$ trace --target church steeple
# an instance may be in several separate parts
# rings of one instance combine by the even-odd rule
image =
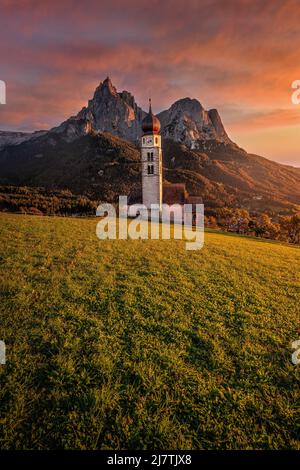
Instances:
[[[160,120],[152,113],[152,108],[151,97],[149,100],[149,111],[145,118],[143,119],[142,124],[143,133],[141,141],[142,173],[142,187],[143,203],[149,210],[153,204],[161,211],[162,207],[162,157],[160,129]]]
[[[160,128],[161,128],[159,119],[154,115],[152,111],[152,107],[151,98],[149,98],[149,111],[145,118],[143,119],[142,124],[142,129],[145,135],[146,134],[157,134],[160,132]]]

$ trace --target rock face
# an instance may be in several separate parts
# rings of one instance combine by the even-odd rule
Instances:
[[[68,140],[90,132],[91,130],[103,132],[107,132],[135,143],[141,133],[141,122],[145,114],[143,110],[137,106],[133,96],[129,92],[125,91],[118,93],[108,76],[96,89],[93,98],[89,100],[88,105],[81,110],[78,115],[69,119],[56,128],[52,129],[52,132],[62,133],[66,133]]]
[[[45,133],[45,131],[37,132],[32,134],[12,133],[8,136],[1,138],[0,132],[0,148],[10,145],[18,144],[36,137],[43,136],[43,140],[48,139],[50,143],[57,134],[67,142],[71,142],[84,135],[88,134],[92,131],[106,132],[131,142],[136,143],[141,135],[141,123],[146,114],[136,103],[133,95],[127,91],[118,92],[108,76],[96,89],[93,97],[83,109],[75,116],[71,117],[58,126]],[[206,111],[197,99],[184,98],[177,101],[168,109],[158,114],[161,124],[161,132],[162,136],[184,144],[191,148],[197,148],[200,142],[211,140],[226,143],[231,142],[226,133],[217,110]]]
[[[230,141],[224,127],[217,109],[212,109],[208,111],[209,118],[216,132],[217,139],[226,143],[226,142]]]
[[[225,143],[231,142],[226,133],[217,110],[206,111],[197,99],[184,98],[175,102],[169,109],[158,114],[158,118],[160,119],[162,128],[162,135],[175,141],[183,143],[190,147],[195,148],[197,145],[197,141],[205,141],[212,140]]]
[[[141,122],[145,114],[136,104],[134,98],[129,92],[125,91],[118,93],[116,89],[112,84],[108,77],[104,82],[99,85],[95,91],[93,99],[89,101],[87,108],[84,108],[79,114],[80,118],[88,120],[95,131],[105,131],[130,141],[134,141],[139,137],[140,133]]]
[[[52,129],[51,132],[61,133],[69,141],[90,132],[91,130],[110,133],[116,136],[135,143],[141,135],[141,123],[146,114],[136,103],[134,97],[128,91],[118,92],[108,76],[96,89],[93,97],[83,109],[76,116],[69,119],[56,128]],[[197,99],[184,98],[175,102],[169,109],[158,114],[161,124],[161,134],[165,137],[184,144],[192,148],[197,146],[197,141],[205,141],[212,140],[224,143],[231,143],[226,133],[217,110],[206,111]]]

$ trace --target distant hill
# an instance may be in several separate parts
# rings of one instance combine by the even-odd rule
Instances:
[[[47,132],[27,134],[0,132],[0,184],[39,186],[50,188],[67,188],[78,194],[84,194],[100,200],[113,201],[121,194],[130,194],[134,200],[140,200],[140,168],[139,139],[141,132],[141,122],[145,113],[136,103],[133,96],[127,91],[118,93],[108,77],[95,91],[93,99],[75,116]],[[173,182],[185,182],[189,192],[202,197],[207,207],[243,207],[253,211],[291,212],[300,208],[300,169],[278,164],[260,156],[249,154],[231,141],[225,130],[217,110],[206,111],[196,99],[185,98],[173,104],[169,109],[158,114],[162,125],[163,147],[164,179]]]
[[[18,132],[4,131],[0,131],[0,150],[4,148],[5,147],[12,145],[17,145],[26,141],[35,139],[36,138],[45,133],[47,131],[39,131],[32,133]]]
[[[95,196],[100,200],[113,200],[120,194],[128,194],[135,187],[140,185],[139,161],[140,157],[138,149],[134,145],[109,134],[102,133],[95,135],[86,135],[68,143],[57,134],[52,135],[50,139],[48,135],[33,142],[27,142],[21,145],[10,147],[3,151],[1,155],[1,184],[11,183],[17,185],[38,186],[49,188],[67,188],[76,194],[85,194],[89,196]]]

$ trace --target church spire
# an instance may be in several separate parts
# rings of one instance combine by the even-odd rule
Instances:
[[[158,118],[153,114],[152,109],[152,105],[151,98],[149,98],[149,111],[145,118],[143,119],[142,124],[142,129],[144,134],[158,134],[160,130],[160,122]]]
[[[141,151],[142,175],[142,197],[143,205],[150,209],[154,205],[159,208],[160,213],[162,209],[162,193],[163,189],[162,176],[162,155],[160,129],[160,122],[157,116],[154,115],[152,111],[152,106],[151,97],[149,97],[149,110],[142,122]]]

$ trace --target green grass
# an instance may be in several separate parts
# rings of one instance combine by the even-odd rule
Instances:
[[[291,363],[291,342],[299,338],[299,248],[206,232],[204,249],[187,252],[183,241],[99,241],[95,235],[96,219],[49,218],[0,214],[1,299],[0,336],[7,344],[7,364],[0,366],[0,449],[207,449],[299,449],[299,401],[300,367]]]

